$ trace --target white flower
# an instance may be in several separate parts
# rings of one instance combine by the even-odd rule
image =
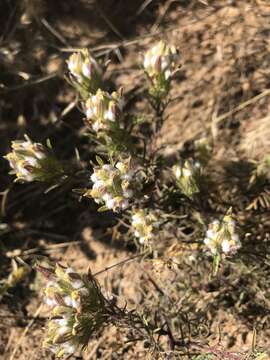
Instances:
[[[239,235],[234,233],[233,235],[232,233],[232,240],[236,243],[240,243],[239,236]],[[235,225],[235,222],[234,223]]]
[[[123,193],[123,196],[127,198],[131,198],[133,195],[134,194],[132,190],[128,189],[129,190],[125,190]]]
[[[102,197],[102,199],[106,202],[107,202],[113,199],[111,195],[107,193],[105,193]]]
[[[18,142],[14,143],[13,145],[13,149],[17,150],[21,148],[25,150],[29,150],[32,146],[32,142],[27,138],[27,140],[26,141]]]
[[[207,238],[211,238],[215,236],[213,235],[215,235],[213,230],[208,229],[206,233]]]
[[[104,119],[114,122],[115,120],[115,115],[112,111],[111,109],[106,111],[105,111],[104,115]]]
[[[98,122],[94,122],[92,126],[93,130],[97,132],[100,128],[100,126]]]
[[[51,298],[45,297],[45,301],[48,306],[56,306],[57,304],[56,300]]]
[[[96,173],[93,173],[91,176],[91,181],[94,183],[98,181],[98,178]]]
[[[25,168],[25,163],[23,162],[19,162],[17,166],[17,172],[21,174],[19,175],[25,179],[25,180],[30,182],[34,180],[34,178],[30,171],[29,170]]]
[[[192,176],[192,174],[191,170],[187,168],[183,168],[182,170],[183,172],[183,176],[188,177]]]
[[[147,69],[151,63],[151,59],[150,59],[148,54],[146,54],[144,59],[144,63],[143,64],[145,69]]]
[[[73,53],[75,54],[72,54],[67,62],[69,71],[71,72],[71,74],[77,77],[78,76],[80,76],[82,64],[82,58],[81,53],[76,53],[78,54]]]
[[[58,332],[59,335],[63,335],[69,332],[70,330],[71,329],[67,326],[60,326],[57,332]]]
[[[128,208],[129,204],[129,201],[128,200],[124,200],[121,202],[121,206],[122,210],[126,210],[124,209]]]
[[[78,293],[82,296],[85,297],[89,295],[88,289],[85,287],[81,287],[83,288],[78,289]]]
[[[228,253],[230,250],[231,249],[229,240],[228,239],[224,239],[222,242],[222,249],[224,253]]]
[[[93,115],[91,116],[95,117],[94,116],[98,117],[99,115],[99,111],[98,106],[94,106],[92,109]]]
[[[132,225],[134,226],[140,224],[142,224],[143,220],[142,216],[140,214],[136,213],[132,215]]]
[[[130,181],[131,181],[134,175],[134,172],[130,171],[128,172],[121,177],[125,180]]]
[[[91,66],[90,62],[84,62],[82,66],[82,73],[86,78],[87,76],[87,78],[91,76]]]
[[[68,306],[72,307],[73,305],[73,298],[72,300],[71,296],[65,296],[64,299],[65,304]]]
[[[37,152],[35,153],[35,157],[33,156],[25,156],[25,158],[24,158],[26,162],[30,165],[34,167],[37,167],[38,165],[38,160],[43,159],[41,158],[45,158],[45,155],[40,153],[41,152]]]
[[[74,269],[70,267],[68,267],[65,269],[65,273],[67,274],[71,273],[75,273]]]
[[[212,223],[213,226],[218,227],[220,226],[220,221],[218,220],[214,220]]]
[[[118,161],[115,167],[119,170],[121,171],[119,172],[125,172],[126,170],[126,164],[124,164],[124,163],[119,161],[119,163]]]
[[[56,319],[54,320],[58,325],[62,327],[66,327],[68,324],[68,320],[65,318],[61,318],[63,319]]]
[[[108,199],[110,200],[106,201],[106,205],[108,209],[114,209],[115,205],[116,207],[116,203],[115,199],[111,198],[113,199]]]
[[[66,355],[70,355],[74,353],[76,351],[76,347],[70,342],[66,342],[64,343],[63,343],[62,347],[64,351],[64,352]]]
[[[93,117],[94,113],[94,112],[93,108],[88,108],[86,111],[86,116],[89,120],[90,119]]]
[[[74,289],[78,289],[84,286],[84,282],[82,280],[76,279],[78,280],[73,280],[72,283],[72,285]]]
[[[114,171],[114,167],[113,166],[109,164],[106,164],[102,166],[102,169],[106,170],[107,172],[112,173]]]
[[[171,77],[171,73],[172,74],[170,70],[166,70],[165,73],[165,79],[167,80]]]
[[[175,166],[174,169],[174,171],[176,178],[180,178],[181,176],[181,167],[179,166]]]
[[[80,301],[77,299],[72,299],[72,307],[78,309],[80,306]]]
[[[164,57],[163,59],[162,57],[161,64],[161,69],[164,70],[168,67],[170,63],[169,64],[169,59],[168,57]]]
[[[139,239],[139,243],[143,245],[146,241],[146,238],[144,237],[140,237]]]
[[[100,189],[104,187],[105,186],[105,182],[102,180],[99,179],[94,183],[93,188],[96,189]]]

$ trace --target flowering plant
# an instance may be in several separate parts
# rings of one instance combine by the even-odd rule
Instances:
[[[75,272],[72,268],[62,266],[57,263],[55,269],[43,267],[37,264],[37,269],[46,276],[48,282],[44,291],[46,304],[51,307],[51,318],[48,324],[46,337],[44,343],[44,347],[48,348],[59,357],[72,354],[80,347],[84,348],[88,344],[89,338],[99,331],[106,321],[108,316],[105,314],[104,305],[105,300],[95,280],[90,274],[82,276]]]
[[[99,89],[95,95],[91,95],[85,102],[85,112],[87,120],[87,125],[91,128],[97,133],[101,130],[108,130],[114,127],[118,128],[120,125],[121,114],[123,109],[123,101],[121,92],[114,92],[111,94],[108,93]]]
[[[67,185],[79,182],[80,189],[76,191],[89,201],[94,201],[98,206],[98,211],[110,211],[112,237],[131,240],[128,235],[133,234],[132,241],[143,246],[145,251],[139,253],[151,262],[170,265],[173,269],[182,266],[178,259],[182,249],[196,250],[203,246],[214,259],[214,269],[216,274],[221,259],[225,260],[228,255],[235,254],[241,245],[236,224],[230,209],[222,219],[212,221],[208,226],[204,239],[194,240],[197,225],[201,234],[201,225],[205,226],[210,211],[218,211],[223,204],[213,204],[215,196],[203,199],[205,174],[212,154],[212,142],[205,138],[194,141],[193,155],[184,153],[178,164],[168,170],[171,161],[162,153],[157,136],[165,119],[164,113],[169,103],[169,93],[172,79],[177,69],[179,54],[176,48],[161,41],[145,53],[143,67],[149,82],[149,96],[146,97],[154,112],[153,121],[147,121],[147,116],[127,113],[128,104],[124,107],[122,90],[110,92],[102,82],[106,64],[102,65],[95,60],[88,50],[84,49],[71,55],[67,62],[70,82],[78,92],[79,105],[85,117],[83,130],[90,140],[87,144],[94,154],[87,153],[87,159],[96,156],[96,163],[90,162],[92,166],[91,170],[80,157],[79,150],[76,152],[79,172],[68,171],[68,165],[64,167],[56,158],[49,143],[45,146],[39,143],[34,143],[26,135],[25,140],[11,142],[12,151],[5,156],[16,176],[16,180],[22,182],[40,181],[61,184],[63,179],[72,179]],[[37,270],[44,274],[48,281],[44,292],[46,303],[51,309],[44,346],[52,351],[57,357],[68,356],[86,347],[91,338],[98,335],[107,324],[114,324],[132,329],[155,350],[161,351],[162,347],[157,344],[161,335],[168,336],[171,351],[176,347],[189,347],[190,332],[188,337],[176,339],[166,314],[158,315],[168,298],[169,287],[163,291],[149,275],[149,280],[163,297],[153,321],[142,310],[142,315],[116,306],[116,298],[110,299],[103,295],[101,288],[92,274],[81,275],[71,268],[57,264],[53,267],[37,265]],[[195,262],[196,258],[192,254],[185,260]],[[167,234],[161,242],[160,232]],[[179,310],[178,306],[172,311],[178,314]],[[173,306],[171,301],[168,309]],[[181,337],[183,332],[180,324]]]
[[[134,236],[139,239],[139,243],[146,246],[150,244],[154,237],[157,232],[159,224],[157,218],[153,213],[148,211],[144,209],[142,211],[142,209],[133,212],[131,218],[131,225],[134,232]]]
[[[168,94],[170,87],[170,82],[174,74],[177,69],[177,63],[179,59],[179,55],[177,50],[175,46],[170,46],[163,41],[161,41],[155,45],[145,53],[144,58],[143,64],[144,70],[148,78],[150,83],[150,87],[149,92],[154,98],[162,98]]]
[[[67,62],[69,73],[69,77],[72,84],[79,92],[83,99],[87,98],[90,92],[94,94],[100,87],[102,83],[102,78],[106,68],[106,66],[101,66],[90,53],[87,49],[83,49],[80,51],[72,54],[69,58]]]
[[[234,253],[241,247],[241,243],[238,235],[236,229],[236,222],[232,219],[231,210],[220,220],[215,220],[209,224],[205,239],[204,238],[204,243],[213,255],[222,254],[226,255]]]
[[[136,179],[133,178],[134,174],[134,170],[131,166],[130,159],[118,162],[114,165],[108,164],[104,164],[102,160],[98,157],[99,165],[94,168],[94,172],[91,177],[93,184],[92,189],[86,191],[84,196],[91,197],[99,204],[105,204],[98,210],[102,211],[107,210],[120,211],[128,208],[133,197],[136,186]]]
[[[62,166],[59,161],[55,158],[51,148],[46,147],[39,143],[33,143],[30,138],[25,135],[26,140],[22,141],[13,141],[11,145],[12,151],[5,156],[13,170],[12,173],[15,173],[16,177],[16,181],[25,182],[39,181],[42,182],[52,182],[58,180],[64,176],[64,171]]]

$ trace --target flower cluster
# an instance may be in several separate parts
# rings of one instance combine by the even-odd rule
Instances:
[[[77,349],[86,347],[90,337],[97,333],[105,323],[107,319],[105,307],[105,299],[102,294],[97,283],[90,274],[82,276],[77,273],[71,268],[61,266],[58,263],[54,269],[50,269],[37,264],[37,270],[43,274],[49,280],[44,292],[46,304],[51,307],[51,317],[47,327],[47,331],[43,346],[49,349],[58,357],[67,356],[73,354]]]
[[[156,217],[153,213],[148,212],[145,210],[136,210],[138,211],[134,212],[131,218],[131,224],[134,232],[135,238],[136,236],[139,240],[140,244],[142,244],[146,245],[150,243],[154,236],[157,231],[159,224]]]
[[[209,224],[205,239],[204,238],[204,243],[208,248],[213,255],[234,253],[241,247],[241,243],[238,235],[236,231],[236,225],[234,220],[233,220],[230,212],[228,212],[223,218],[222,220],[215,220]]]
[[[92,57],[87,49],[82,49],[81,51],[72,54],[69,58],[67,62],[68,67],[70,74],[71,81],[80,93],[83,98],[87,97],[89,93],[95,93],[101,84],[104,71],[104,67],[98,64],[98,62]]]
[[[17,181],[26,182],[38,181],[45,182],[50,182],[58,180],[63,176],[63,169],[60,163],[55,157],[50,149],[46,147],[39,143],[34,143],[25,135],[26,141],[13,141],[11,147],[12,145],[12,152],[9,153],[4,157],[8,160],[11,167],[16,175]]]
[[[162,95],[168,94],[170,81],[177,67],[177,63],[179,56],[177,49],[173,46],[167,45],[164,41],[160,41],[160,42],[147,51],[144,57],[143,65],[145,72],[151,83],[150,93],[155,96]]]
[[[85,102],[85,111],[87,119],[87,123],[96,133],[100,130],[107,130],[113,127],[119,127],[119,121],[123,107],[123,103],[122,96],[121,92],[114,92],[111,94],[108,93],[99,89],[95,95],[91,95]]]
[[[192,199],[193,198],[195,194],[199,192],[199,186],[198,184],[201,173],[201,168],[200,163],[186,160],[183,165],[184,166],[176,165],[173,168],[173,172],[176,179],[176,182],[178,186],[183,193],[183,194]]]
[[[134,172],[130,165],[130,160],[123,162],[119,162],[114,166],[110,164],[106,164],[100,163],[100,165],[94,168],[94,172],[91,177],[93,184],[92,189],[87,191],[84,196],[92,197],[96,203],[105,205],[100,209],[105,210],[110,209],[114,211],[118,211],[126,209],[129,205],[130,201],[134,194],[134,189],[136,181],[133,180]]]

